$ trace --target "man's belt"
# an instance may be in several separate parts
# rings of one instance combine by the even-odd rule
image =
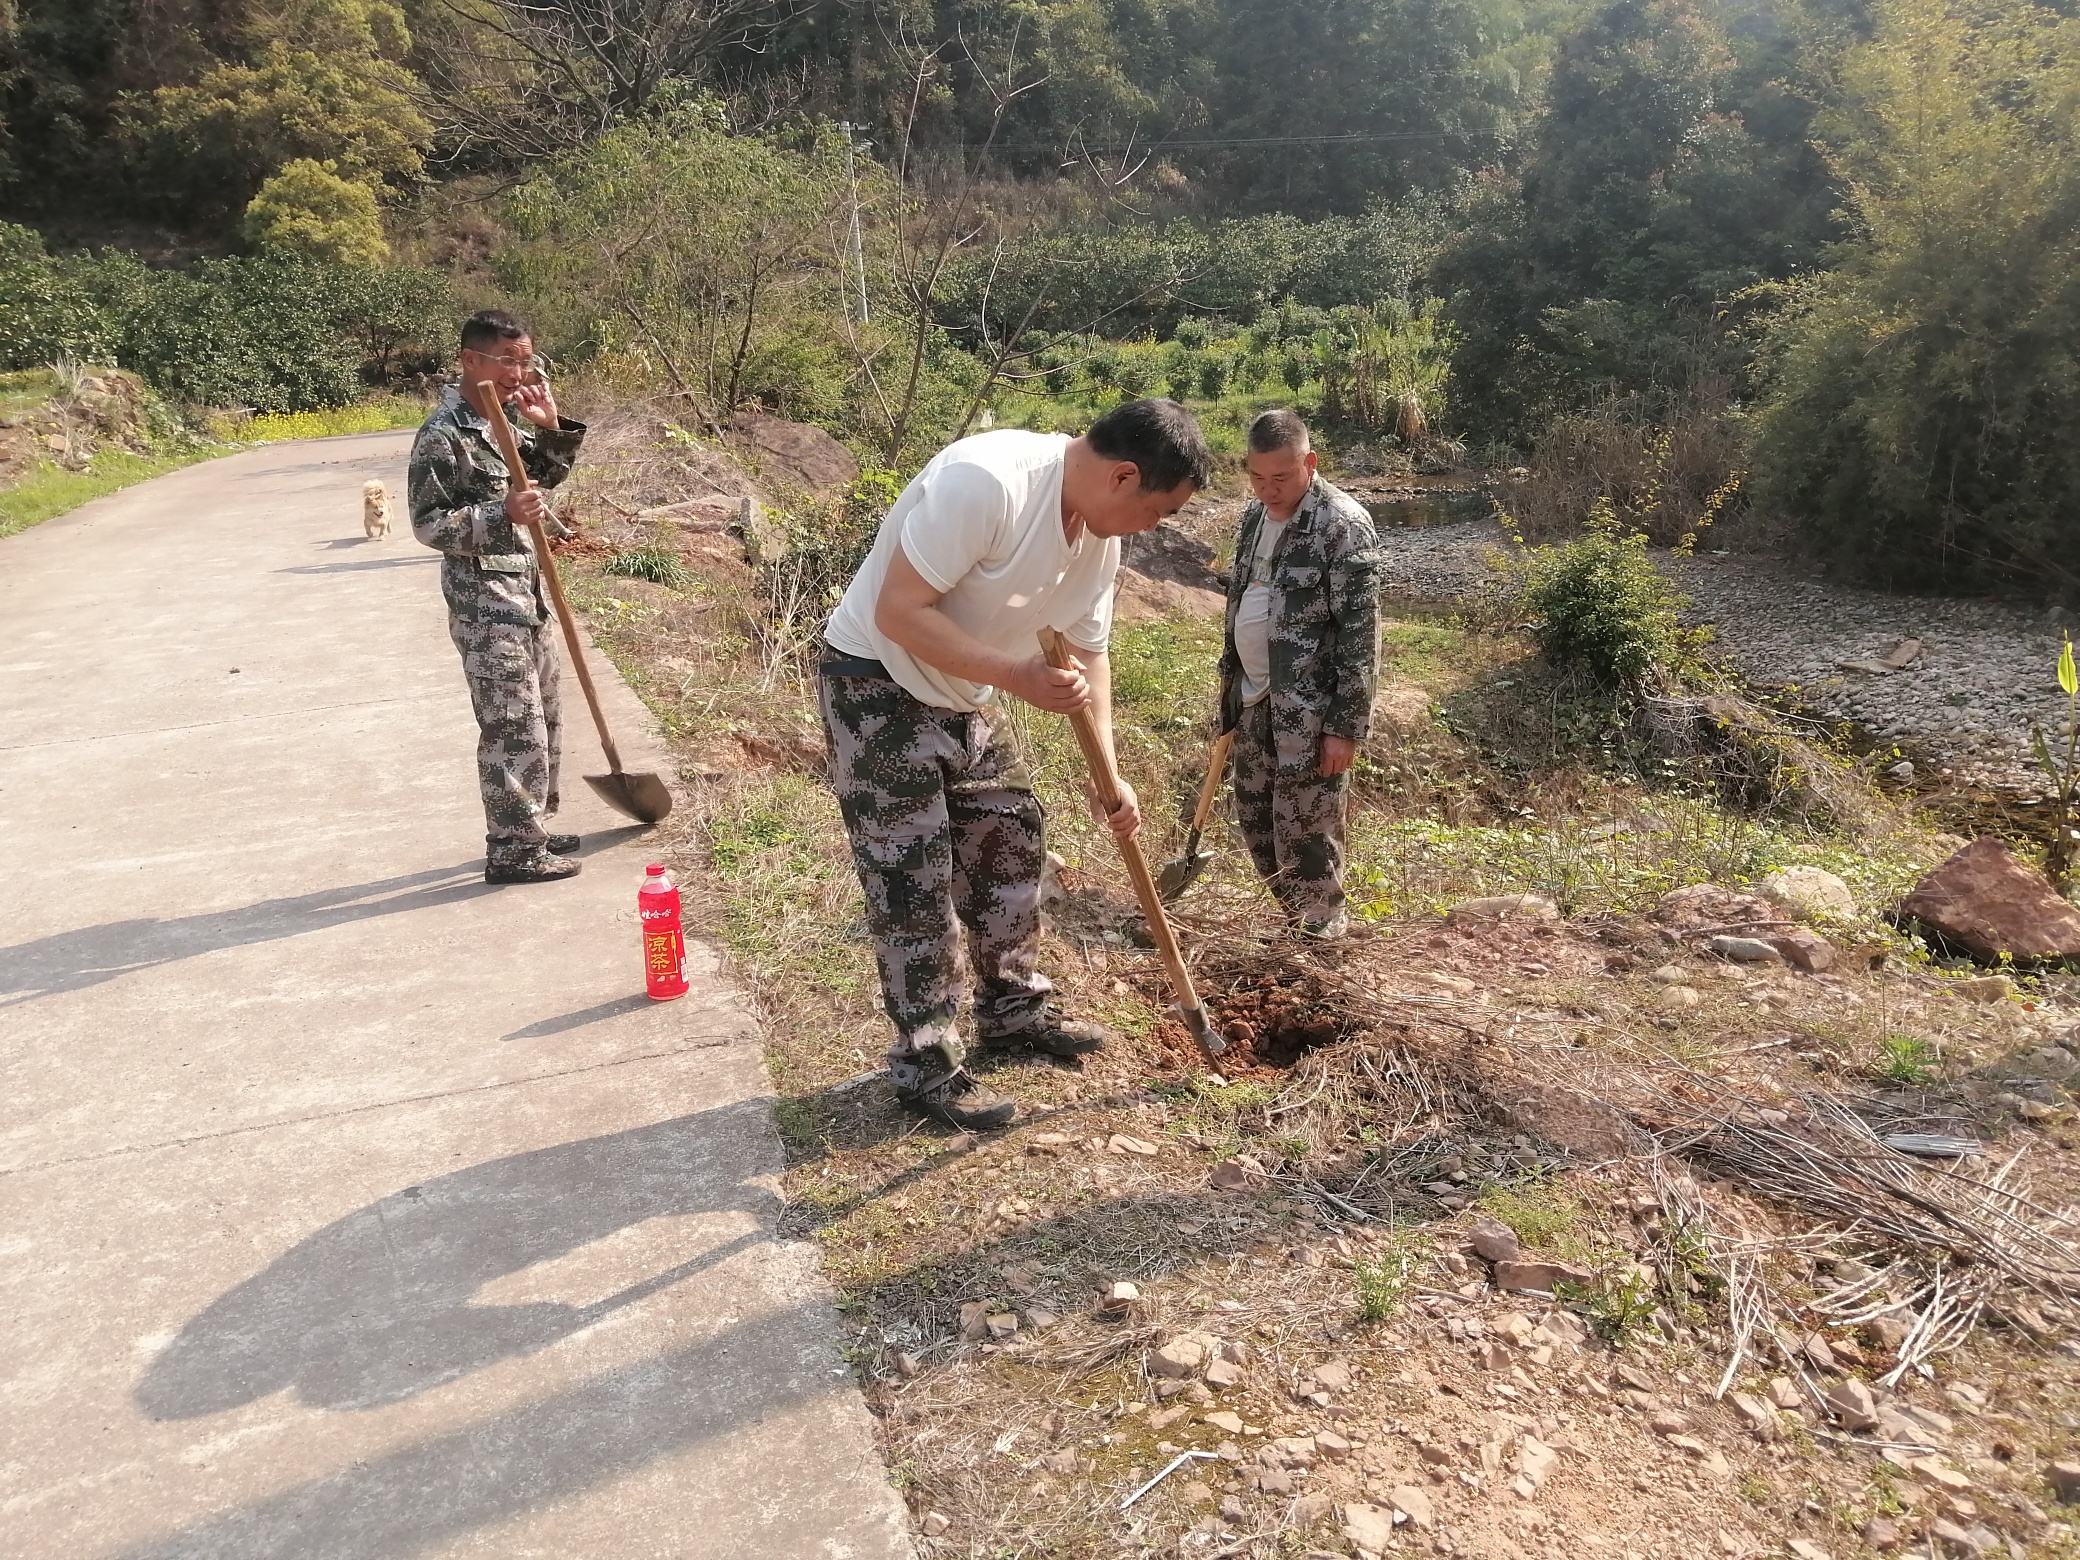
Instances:
[[[879,660],[851,655],[841,651],[823,640],[818,667],[819,675],[837,677],[868,677],[893,680],[885,665]]]

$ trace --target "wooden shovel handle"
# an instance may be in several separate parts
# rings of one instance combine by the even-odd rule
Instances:
[[[1165,965],[1179,1008],[1188,1014],[1200,1013],[1201,1005],[1137,838],[1115,836],[1148,928]],[[1117,809],[1121,799],[1118,774],[1088,707],[1067,715],[1093,779],[1099,799],[1108,813]],[[1073,669],[1068,646],[1057,631],[1043,628],[1039,634],[1042,651],[1051,666],[1063,670]]]
[[[1234,729],[1230,728],[1219,735],[1210,755],[1208,771],[1189,826],[1191,832],[1196,835],[1204,829],[1221,788],[1234,738]]]
[[[576,623],[567,602],[545,533],[539,522],[527,522],[545,584],[569,650],[570,659],[592,717],[611,773],[623,772],[618,751],[607,724],[585,657]],[[478,382],[477,389],[499,450],[508,468],[510,481],[524,490],[536,485],[526,471],[512,427],[505,415],[496,385],[490,382]]]

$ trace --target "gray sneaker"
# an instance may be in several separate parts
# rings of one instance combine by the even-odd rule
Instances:
[[[996,1054],[1034,1052],[1065,1058],[1081,1057],[1101,1050],[1114,1035],[1101,1025],[1086,1021],[1070,1020],[1057,1004],[1049,1001],[1029,1026],[999,1034],[982,1031],[978,1023],[978,1043],[985,1052]]]

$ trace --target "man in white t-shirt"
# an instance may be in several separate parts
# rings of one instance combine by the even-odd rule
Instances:
[[[1305,934],[1333,940],[1349,926],[1342,881],[1348,772],[1369,729],[1377,672],[1379,632],[1376,598],[1377,540],[1369,515],[1355,500],[1320,477],[1306,426],[1290,409],[1260,414],[1250,429],[1246,462],[1255,499],[1242,514],[1229,590],[1226,643],[1221,664],[1223,729],[1234,729],[1233,762],[1238,821],[1254,863],[1291,921]]]
[[[994,740],[988,714],[1000,689],[1060,714],[1089,708],[1108,747],[1111,741],[1108,645],[1120,536],[1150,530],[1209,480],[1212,461],[1194,419],[1173,401],[1139,400],[1108,413],[1079,438],[1003,429],[959,440],[930,461],[899,497],[827,626],[819,684],[836,788],[864,891],[886,1010],[898,1030],[888,1061],[898,1098],[909,1108],[968,1130],[1005,1125],[1016,1108],[968,1075],[955,1022],[961,998],[960,938],[966,932],[978,1041],[986,1047],[1073,1056],[1099,1048],[1103,1031],[1065,1019],[1037,967],[1044,849],[1041,810],[1021,765]],[[1039,629],[1058,629],[1075,649],[1076,670],[1052,669],[1038,650]],[[1139,828],[1138,801],[1124,786],[1120,808],[1102,820],[1123,837]]]

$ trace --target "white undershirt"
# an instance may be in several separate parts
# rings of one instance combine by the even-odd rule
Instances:
[[[943,593],[938,610],[982,644],[1022,659],[1039,653],[1038,628],[1055,628],[1080,649],[1104,651],[1108,644],[1120,542],[1082,532],[1072,544],[1064,534],[1060,497],[1069,437],[998,429],[955,442],[924,467],[884,518],[874,547],[856,574],[826,628],[826,639],[843,653],[881,661],[895,681],[922,702],[938,708],[969,712],[992,702],[996,690],[955,676],[916,658],[881,634],[874,618],[892,555],[900,548],[927,583]]]
[[[1234,640],[1241,667],[1241,695],[1244,706],[1256,704],[1269,693],[1270,679],[1271,595],[1268,584],[1270,560],[1287,522],[1273,519],[1267,512],[1261,525],[1257,549],[1250,563],[1250,577],[1238,606],[1234,629]]]

